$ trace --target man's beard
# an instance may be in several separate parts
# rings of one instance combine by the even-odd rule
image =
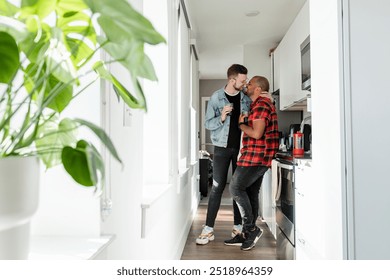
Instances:
[[[243,87],[237,88],[235,85],[233,86],[235,90],[240,91],[241,91],[241,88]]]

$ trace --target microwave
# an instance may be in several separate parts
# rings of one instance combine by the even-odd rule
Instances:
[[[311,90],[311,71],[310,50],[310,36],[308,36],[302,43],[300,47],[301,53],[301,76],[302,90]]]

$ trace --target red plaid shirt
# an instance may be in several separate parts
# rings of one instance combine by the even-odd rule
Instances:
[[[261,119],[265,121],[265,131],[263,135],[260,139],[255,139],[250,137],[245,133],[244,133],[242,142],[243,146],[241,150],[241,155],[237,164],[239,166],[257,166],[261,165],[270,167],[273,158],[279,147],[279,137],[277,116],[275,107],[269,98],[259,97],[251,104],[248,120],[248,125],[253,127],[253,120]]]

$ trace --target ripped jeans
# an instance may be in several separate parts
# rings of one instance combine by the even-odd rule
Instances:
[[[221,202],[221,198],[226,185],[228,172],[230,164],[231,162],[233,174],[237,166],[237,160],[239,149],[229,148],[224,148],[216,146],[214,147],[213,166],[213,185],[211,190],[209,199],[207,212],[206,225],[210,227],[214,227],[215,222],[218,211],[220,207]],[[233,201],[234,225],[242,224],[242,219],[239,210],[235,201]]]

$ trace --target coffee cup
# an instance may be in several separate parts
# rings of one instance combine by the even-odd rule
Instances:
[[[232,108],[232,111],[234,109],[234,105],[235,104],[231,103],[226,104]],[[231,115],[233,113],[231,112],[227,115]]]
[[[246,111],[242,111],[242,115],[244,116],[244,123],[248,123],[248,119],[249,113]]]

